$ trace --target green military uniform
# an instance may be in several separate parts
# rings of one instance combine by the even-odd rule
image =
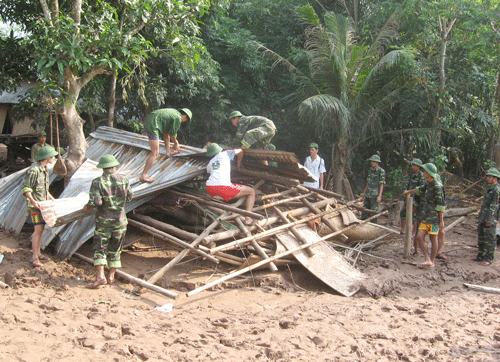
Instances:
[[[424,177],[423,173],[420,169],[417,173],[412,172],[412,174],[409,179],[405,190],[411,190],[415,189],[420,186],[422,186],[427,182]],[[410,194],[413,199],[413,206],[417,208],[417,211],[415,212],[415,216],[419,216],[419,210],[418,206],[420,199],[416,194]],[[406,219],[406,197],[405,200],[404,205],[401,210],[400,215],[401,219]]]
[[[98,209],[95,217],[96,223],[93,246],[94,252],[94,266],[103,265],[107,265],[111,268],[120,268],[121,264],[120,255],[126,231],[127,220],[124,207],[126,202],[131,201],[133,194],[128,179],[116,172],[112,172],[109,170],[104,170],[103,175],[93,180],[89,192],[89,201],[86,207]],[[107,260],[109,254],[109,266]]]
[[[33,199],[37,201],[43,201],[48,200],[49,190],[49,174],[46,168],[42,166],[39,162],[34,162],[28,169],[25,175],[21,192],[23,195],[27,192],[31,192]],[[40,224],[44,223],[39,210],[35,208],[29,199],[27,199],[27,210],[35,224]]]
[[[262,116],[242,116],[238,121],[236,134],[234,138],[234,146],[238,147],[243,146],[247,148],[254,148],[265,149],[266,147],[274,136],[276,132],[276,127],[272,121]]]
[[[171,108],[165,108],[163,109],[159,109],[152,112],[147,116],[144,122],[144,126],[150,133],[154,135],[159,139],[163,139],[163,134],[167,134],[172,137],[177,138],[177,134],[179,129],[182,122],[182,117],[181,112],[175,109]]]
[[[495,250],[496,250],[496,227],[498,223],[498,216],[500,192],[500,184],[496,184],[490,186],[486,189],[478,219],[478,245],[479,249],[478,251],[477,260],[484,261],[493,262]],[[486,227],[486,223],[492,224]]]
[[[430,182],[425,183],[423,186],[416,187],[416,195],[420,197],[420,213],[419,217],[421,223],[437,225],[439,224],[439,212],[445,212],[445,199],[444,188],[440,180],[436,177]]]
[[[363,206],[368,209],[373,210],[378,210],[378,204],[376,200],[379,195],[380,188],[380,184],[384,184],[386,183],[385,179],[386,175],[385,170],[379,166],[375,170],[371,167],[370,167],[367,178],[367,188],[364,200]],[[366,219],[371,215],[366,212],[362,212],[362,220]],[[373,222],[375,223],[378,221],[374,218]]]

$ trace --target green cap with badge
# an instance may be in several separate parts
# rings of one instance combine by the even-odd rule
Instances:
[[[436,178],[438,174],[437,173],[437,167],[432,163],[428,163],[424,165],[423,164],[423,168],[432,178]]]
[[[97,166],[95,167],[99,168],[106,169],[114,167],[119,165],[119,163],[113,155],[108,154],[101,157]]]
[[[58,153],[52,146],[48,145],[41,147],[38,153],[37,159],[35,160],[40,161],[53,157],[54,157],[58,155]]]
[[[222,151],[222,147],[221,147],[216,143],[211,143],[207,148],[206,157],[212,157],[216,155]]]
[[[500,178],[500,172],[497,168],[493,167],[489,169],[488,169],[485,175],[488,176],[493,176],[498,178],[499,180]]]
[[[229,116],[228,120],[230,120],[235,117],[243,117],[243,114],[241,112],[237,111],[233,111]]]
[[[381,161],[380,156],[376,154],[372,155],[368,160],[368,161],[372,161],[380,163]]]

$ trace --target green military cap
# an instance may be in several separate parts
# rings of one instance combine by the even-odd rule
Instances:
[[[319,149],[319,147],[317,143],[310,143],[309,146],[309,148],[314,148]]]
[[[41,131],[39,132],[37,137],[42,137],[46,136],[46,132],[45,131]]]
[[[206,157],[212,157],[216,155],[222,151],[222,147],[221,147],[216,143],[211,143],[207,148]]]
[[[235,117],[243,117],[243,114],[241,112],[237,111],[233,111],[229,116],[229,119],[227,120],[230,120]]]
[[[192,120],[192,112],[187,108],[182,108],[184,109],[179,110],[183,113],[187,115],[189,120],[188,121],[189,124]]]
[[[438,174],[437,173],[437,167],[432,163],[428,163],[424,165],[423,164],[423,168],[432,178],[436,178]]]
[[[421,167],[423,167],[423,164],[421,160],[417,158],[416,158],[412,160],[411,164],[414,165]]]
[[[40,161],[53,157],[54,157],[58,155],[58,153],[52,146],[48,145],[41,147],[38,153],[37,159],[35,160]]]
[[[381,161],[380,156],[376,154],[372,155],[368,160],[369,161],[374,161],[380,163]]]
[[[492,176],[496,177],[500,179],[500,172],[497,168],[493,167],[489,169],[488,169],[486,173],[486,176]]]
[[[62,154],[66,153],[66,151],[63,147],[59,147],[55,150],[61,155],[64,155]]]
[[[114,167],[119,165],[119,163],[113,155],[108,154],[101,157],[97,166],[95,167],[99,168],[106,169]]]

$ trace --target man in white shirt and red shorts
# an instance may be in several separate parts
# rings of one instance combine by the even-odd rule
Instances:
[[[212,157],[208,164],[207,171],[211,175],[206,183],[207,192],[212,196],[221,196],[226,202],[234,198],[238,198],[248,196],[246,202],[246,210],[251,211],[255,202],[255,190],[248,186],[237,184],[231,182],[231,163],[236,157],[241,160],[243,153],[243,149],[231,149],[224,151],[217,143],[211,143],[207,148],[206,157]],[[245,217],[244,224],[248,226],[252,225],[256,222],[250,217]]]

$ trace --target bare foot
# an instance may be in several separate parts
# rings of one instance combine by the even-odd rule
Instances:
[[[44,265],[40,262],[39,258],[34,258],[36,259],[32,259],[31,262],[33,266],[33,267],[38,268],[44,267],[42,266]]]
[[[99,287],[107,284],[107,280],[104,278],[100,279],[96,279],[96,281],[87,285],[87,288],[91,289],[95,289],[99,288]]]
[[[432,268],[434,267],[434,264],[431,262],[425,262],[421,264],[420,264],[419,268],[423,269]]]
[[[445,260],[449,259],[442,253],[440,253],[436,255],[437,260],[438,259]]]
[[[493,263],[485,260],[481,262],[480,265],[483,266],[489,266]]]
[[[140,182],[144,183],[148,182],[146,183],[151,183],[155,181],[154,179],[148,176],[141,176],[139,180]]]
[[[255,222],[252,218],[248,217],[246,217],[244,223],[247,226],[252,226],[256,223]]]
[[[108,276],[107,280],[107,284],[111,285],[115,283],[115,279],[114,277],[110,277]]]

